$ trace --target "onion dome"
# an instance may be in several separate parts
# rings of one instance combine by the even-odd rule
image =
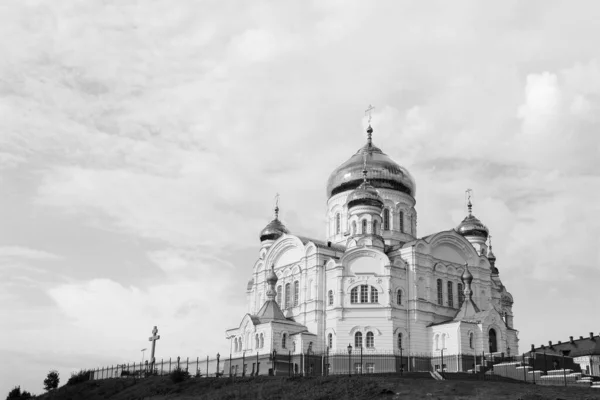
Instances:
[[[278,278],[274,270],[274,265],[273,265],[267,276],[266,281],[269,285],[273,286],[277,283],[278,279]]]
[[[260,241],[271,240],[276,240],[284,234],[288,234],[289,232],[285,226],[279,221],[278,216],[279,208],[277,205],[275,208],[275,218],[261,231],[260,236]]]
[[[361,174],[363,153],[367,155],[369,164],[370,182],[373,187],[379,189],[388,189],[400,191],[414,197],[416,190],[415,182],[413,178],[407,170],[396,163],[379,148],[372,143],[371,136],[373,130],[370,125],[367,130],[368,136],[367,144],[362,147],[349,159],[333,171],[330,176],[327,183],[327,197],[329,198],[339,193],[358,188],[361,184],[363,180]]]
[[[473,276],[470,272],[468,268],[467,264],[465,264],[465,269],[461,277],[462,282],[467,285],[469,285],[469,289],[473,280]]]
[[[485,241],[488,237],[489,231],[487,227],[478,219],[472,214],[472,205],[469,199],[468,206],[468,214],[465,218],[459,225],[456,229],[457,232],[463,236],[477,236],[483,238]]]
[[[363,178],[363,182],[355,190],[351,192],[347,199],[348,208],[351,208],[355,206],[362,205],[373,206],[382,209],[384,205],[383,199],[379,195],[377,191],[367,180],[367,165],[366,167],[367,158],[366,154],[363,154],[363,168],[362,172]]]
[[[499,269],[495,266],[496,258],[492,250],[492,244],[491,240],[492,236],[490,234],[489,237],[489,246],[488,256],[487,256],[490,263],[492,273],[495,274],[499,274]]]

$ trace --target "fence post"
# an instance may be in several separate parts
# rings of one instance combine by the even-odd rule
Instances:
[[[189,372],[189,357],[186,357],[186,372]]]
[[[536,384],[536,368],[535,370],[536,362],[536,353],[532,353],[533,359],[532,368],[533,374],[532,372],[533,378],[533,384]]]
[[[360,349],[360,355],[361,375],[363,375],[364,366],[363,363],[363,347],[361,344]]]
[[[402,377],[403,375],[403,350],[401,346],[400,348],[400,373]]]
[[[169,374],[171,373],[172,363],[172,359],[170,356],[169,361]]]
[[[289,352],[289,359],[288,366],[289,364],[288,371],[290,377],[291,375],[292,363],[291,350]]]
[[[563,351],[562,356],[563,372],[564,384],[565,388],[567,385],[566,375],[565,362],[565,356]]]
[[[259,353],[257,350],[256,359],[256,363],[257,367],[256,368],[256,372],[255,376],[258,376],[259,374]]]
[[[197,355],[197,362],[196,375],[200,374],[199,373],[199,358]]]
[[[444,369],[444,364],[443,351],[443,347],[441,350],[441,369],[442,375],[443,377]]]

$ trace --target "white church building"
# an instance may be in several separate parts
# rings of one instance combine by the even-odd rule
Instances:
[[[260,250],[247,286],[248,311],[238,326],[226,331],[234,358],[256,356],[256,373],[265,373],[265,368],[259,369],[261,354],[342,353],[351,347],[367,354],[388,353],[443,355],[495,353],[519,354],[517,333],[513,325],[512,297],[501,281],[489,237],[489,230],[473,213],[470,198],[466,217],[454,228],[421,237],[417,235],[416,184],[408,170],[396,163],[372,142],[372,129],[369,125],[367,143],[331,173],[327,182],[327,221],[324,240],[297,235],[280,221],[276,205],[275,218],[260,232]]]

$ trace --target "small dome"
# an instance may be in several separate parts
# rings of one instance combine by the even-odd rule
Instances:
[[[496,259],[496,258],[493,252],[492,253],[492,249],[490,246],[489,251],[487,256],[488,260],[493,261],[497,260]]]
[[[466,284],[470,284],[472,282],[473,278],[473,276],[468,269],[468,267],[469,266],[465,265],[465,269],[461,277],[462,282]]]
[[[383,199],[379,195],[377,191],[371,184],[367,182],[363,182],[359,187],[352,192],[347,198],[348,208],[351,208],[355,206],[362,205],[375,206],[373,207],[383,208],[384,204]]]
[[[269,285],[273,286],[277,283],[278,279],[278,278],[275,272],[274,273],[274,268],[273,266],[267,276],[266,280]]]
[[[276,240],[284,234],[290,233],[289,232],[286,227],[280,222],[278,218],[275,218],[261,231],[260,236],[260,241],[271,240]]]
[[[481,221],[471,214],[469,214],[459,225],[456,229],[457,232],[463,236],[477,236],[482,238],[487,239],[489,232],[488,228],[484,225]]]

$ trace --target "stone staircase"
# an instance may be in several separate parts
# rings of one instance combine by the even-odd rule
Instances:
[[[492,370],[486,372],[486,374],[493,374],[536,384],[541,385],[551,385],[589,387],[600,389],[600,377],[586,376],[580,372],[576,372],[570,369],[564,369],[550,370],[545,373],[540,370],[535,370],[529,365],[530,361],[529,357],[525,357],[522,361],[518,361],[502,362],[494,364]]]

